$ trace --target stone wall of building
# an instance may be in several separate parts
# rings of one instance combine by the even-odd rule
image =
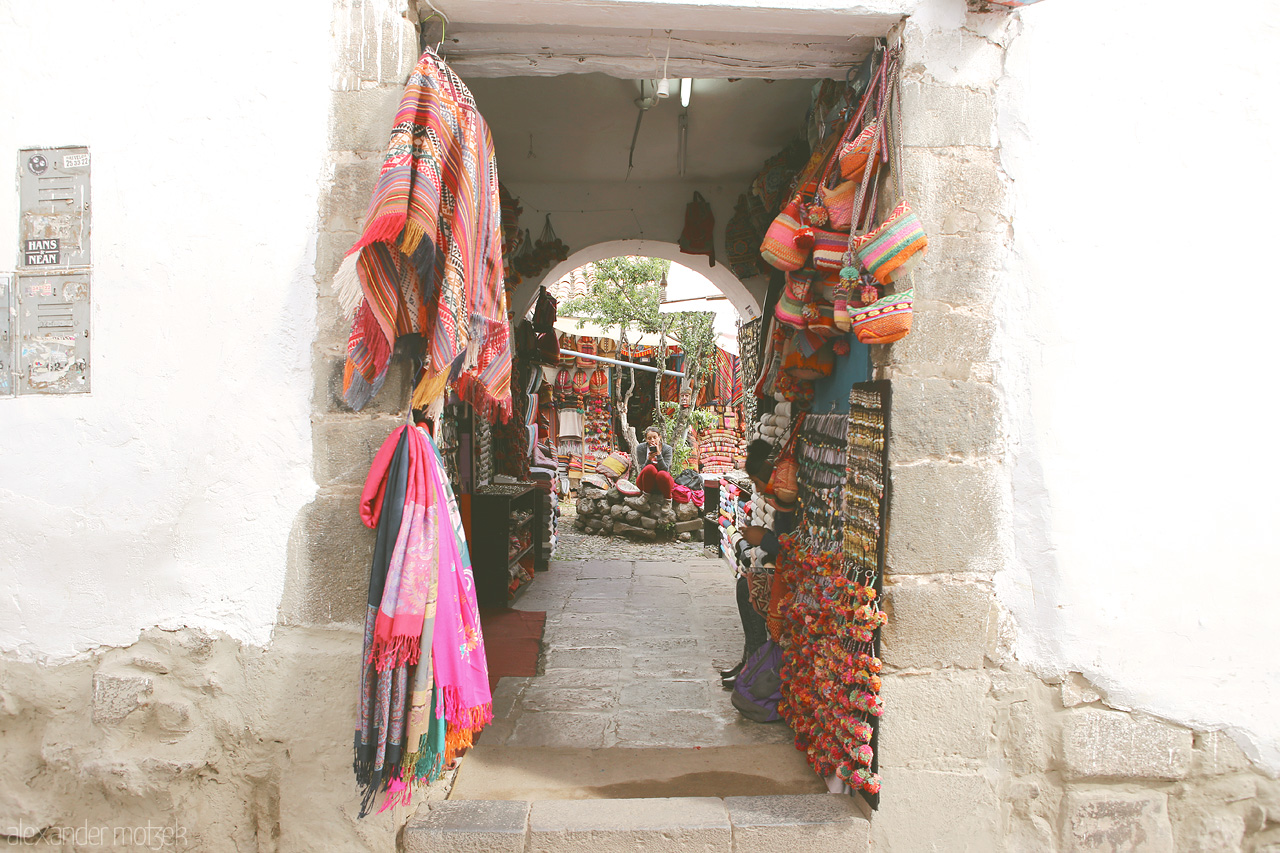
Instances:
[[[1246,851],[1280,849],[1279,783],[1258,770],[1225,732],[1199,732],[1115,705],[1077,673],[1042,678],[1024,668],[1012,654],[1017,627],[997,599],[997,580],[1013,561],[1012,527],[1045,523],[1021,515],[1005,463],[1010,435],[1001,398],[998,305],[1002,289],[1029,285],[1007,274],[1014,224],[996,133],[996,110],[1006,48],[1017,33],[1019,19],[1004,12],[933,18],[925,11],[905,25],[907,60],[903,94],[905,194],[922,218],[930,241],[928,259],[915,273],[916,311],[912,335],[896,345],[876,348],[877,372],[894,383],[891,459],[893,490],[885,597],[890,617],[883,639],[885,713],[881,733],[882,807],[872,820],[873,847],[879,851]]]
[[[311,419],[317,496],[299,512],[288,538],[287,573],[274,632],[265,648],[216,631],[150,629],[133,644],[98,648],[63,664],[9,659],[0,663],[0,722],[5,760],[0,768],[0,843],[25,841],[38,849],[178,849],[220,853],[308,851],[394,852],[406,809],[356,820],[359,798],[351,767],[357,675],[372,538],[354,511],[373,453],[403,417],[394,411],[409,394],[406,366],[397,360],[383,393],[358,416],[341,403],[342,354],[348,329],[335,304],[331,283],[338,262],[357,236],[405,79],[418,56],[417,19],[405,0],[335,0],[331,30],[334,60],[327,168],[322,176],[314,282],[319,317],[312,349],[315,381]]]
[[[315,386],[311,417],[314,448],[314,475],[319,488],[316,498],[298,515],[292,533],[286,586],[280,610],[280,624],[301,626],[362,625],[373,538],[353,511],[374,455],[388,434],[404,421],[403,405],[411,393],[409,363],[394,357],[384,389],[357,415],[342,401],[342,379],[349,324],[338,306],[332,282],[342,258],[359,237],[368,202],[384,156],[387,139],[407,78],[419,55],[416,10],[412,13],[406,0],[338,0],[334,4],[335,68],[329,130],[328,170],[319,213],[315,280],[318,299],[318,332],[312,347]]]

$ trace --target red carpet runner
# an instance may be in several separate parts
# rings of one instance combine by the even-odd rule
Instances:
[[[544,611],[525,611],[510,609],[499,610],[482,608],[480,612],[491,689],[495,689],[499,678],[506,676],[526,677],[536,675],[537,665],[546,615]]]

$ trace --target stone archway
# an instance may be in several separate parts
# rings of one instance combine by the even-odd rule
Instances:
[[[572,253],[567,260],[556,265],[538,279],[524,281],[514,291],[511,307],[521,316],[531,307],[539,286],[552,284],[570,272],[586,264],[604,259],[631,255],[666,259],[685,266],[706,277],[727,297],[744,321],[759,317],[761,313],[760,300],[722,263],[710,266],[705,256],[683,254],[677,244],[663,241],[640,239],[626,239],[598,243]]]

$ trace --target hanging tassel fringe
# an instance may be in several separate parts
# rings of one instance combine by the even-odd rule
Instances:
[[[397,805],[407,806],[411,803],[412,791],[399,774],[392,778],[387,790],[387,794],[382,805],[378,810],[380,814]]]
[[[338,302],[344,316],[348,321],[352,320],[364,297],[358,274],[358,260],[359,256],[358,252],[346,256],[334,276],[333,282]]]
[[[470,374],[464,374],[458,378],[455,387],[459,397],[468,400],[485,420],[491,423],[508,423],[513,413],[512,403],[509,396],[499,399],[490,394],[482,383]]]
[[[389,641],[375,641],[365,662],[366,664],[374,664],[377,672],[382,673],[400,666],[417,664],[421,653],[420,636],[401,635],[392,637]]]
[[[349,256],[358,254],[359,250],[374,242],[380,242],[393,243],[398,235],[404,230],[407,218],[407,210],[396,213],[388,213],[366,225],[359,239],[348,252]]]
[[[374,759],[373,744],[362,743],[360,732],[355,733],[355,759],[353,763],[353,767],[357,782],[360,786],[367,786],[372,782],[374,767]]]
[[[348,369],[345,379],[346,389],[343,395],[344,402],[355,411],[359,411],[367,404],[383,385],[386,377],[385,369],[372,383],[366,382],[358,372]]]
[[[408,219],[404,226],[400,241],[400,250],[403,254],[412,256],[427,237],[426,231],[420,223]]]
[[[384,787],[383,770],[377,770],[373,775],[369,783],[363,787],[358,817],[363,818],[371,814],[377,795]]]

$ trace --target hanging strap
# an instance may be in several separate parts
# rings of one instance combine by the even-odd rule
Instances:
[[[901,179],[903,174],[902,167],[902,139],[900,125],[902,113],[901,102],[901,63],[897,62],[890,80],[889,118],[890,122],[890,136],[888,141],[892,151],[893,161],[891,170],[894,184],[895,198],[895,203],[902,198]]]
[[[878,102],[876,118],[878,128],[872,138],[871,147],[853,207],[853,218],[843,262],[844,267],[855,267],[856,254],[854,249],[856,238],[866,233],[875,217],[875,210],[878,199],[879,181],[871,182],[872,162],[881,157],[883,162],[888,160],[887,116],[889,105],[888,91],[891,79],[898,71],[900,48],[887,50],[879,73],[870,88],[878,93]],[[865,218],[863,212],[868,186],[872,191]]]
[[[834,167],[838,165],[841,150],[862,130],[862,120],[874,95],[875,84],[880,67],[875,66],[877,58],[876,54],[883,49],[877,44],[870,60],[873,64],[871,75],[871,83],[861,99],[857,110],[853,117],[849,120],[839,141],[826,161],[826,166],[818,185],[819,189],[826,186]]]
[[[801,412],[796,415],[793,423],[791,432],[788,439],[775,457],[775,461],[779,461],[791,453],[800,433],[801,426],[804,421],[806,412]]]

